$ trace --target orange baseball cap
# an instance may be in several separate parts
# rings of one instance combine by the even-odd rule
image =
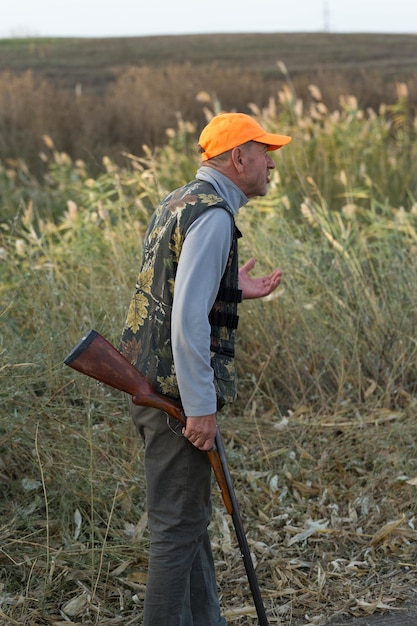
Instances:
[[[203,161],[207,160],[243,144],[249,141],[254,141],[268,145],[268,151],[274,151],[291,142],[293,137],[268,133],[250,116],[242,113],[220,113],[214,117],[203,130],[200,135],[198,144],[201,152]]]

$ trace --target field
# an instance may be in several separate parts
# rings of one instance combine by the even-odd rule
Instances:
[[[198,164],[195,144],[202,121],[220,107],[233,108],[218,97],[238,91],[247,107],[269,130],[291,134],[294,142],[275,154],[276,165],[267,198],[253,200],[239,215],[242,262],[255,255],[259,274],[281,266],[283,285],[270,298],[241,305],[238,343],[239,399],[218,418],[270,625],[326,626],[339,617],[372,616],[415,602],[417,529],[416,316],[417,226],[417,120],[413,87],[412,37],[298,36],[280,36],[280,53],[261,36],[263,55],[255,55],[256,37],[248,36],[239,52],[222,37],[223,61],[196,57],[209,46],[195,46],[196,38],[138,41],[0,41],[3,74],[0,181],[0,625],[127,625],[140,623],[146,576],[148,538],[144,506],[143,449],[129,419],[126,397],[67,368],[62,359],[91,327],[117,346],[137,273],[141,241],[153,207],[162,195],[191,178]],[[257,621],[231,523],[214,485],[214,512],[211,530],[223,611],[230,626],[252,626]],[[158,120],[161,134],[139,143],[130,125],[132,102],[142,106],[141,121]],[[114,117],[106,146],[92,131],[94,105],[99,94],[106,106],[95,109],[98,120],[106,107]],[[268,72],[280,72],[273,91],[257,104],[243,85],[264,86]],[[157,61],[154,45],[171,59],[187,44],[190,65],[165,65],[166,56]],[[233,66],[246,52],[255,74],[235,76]],[[81,111],[92,113],[76,135],[65,134]],[[140,68],[131,65],[141,43],[148,54]],[[215,92],[194,77],[219,77]],[[303,41],[310,46],[309,67],[301,67]],[[182,101],[177,77],[185,80],[190,101]],[[162,80],[157,101],[144,97],[156,93],[155,77]],[[177,86],[175,106],[164,81]],[[57,110],[54,94],[70,107]],[[86,92],[90,91],[87,108],[78,107]],[[22,137],[34,138],[27,154]],[[77,96],[73,81],[85,81]],[[173,114],[168,125],[162,111]]]
[[[343,75],[345,69],[356,70],[378,70],[384,80],[404,80],[406,75],[416,71],[415,44],[415,35],[359,34],[299,33],[272,33],[268,34],[225,34],[99,39],[12,39],[0,41],[0,71],[24,72],[31,69],[38,74],[70,89],[78,82],[96,86],[111,82],[119,70],[131,66],[165,67],[169,65],[189,63],[198,68],[215,63],[221,67],[233,67],[279,78],[276,61],[284,62],[292,75],[325,71],[336,69]]]

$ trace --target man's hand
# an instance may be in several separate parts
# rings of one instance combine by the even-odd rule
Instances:
[[[242,295],[243,299],[252,299],[266,296],[276,289],[281,282],[282,272],[280,269],[276,269],[266,276],[253,278],[248,274],[254,267],[256,262],[254,258],[251,258],[248,262],[241,267],[239,271],[239,285],[242,291]]]
[[[186,425],[183,429],[182,434],[186,438],[196,447],[202,450],[207,451],[211,450],[214,446],[214,442],[217,428],[216,413],[204,416],[192,417],[187,417],[186,421]]]

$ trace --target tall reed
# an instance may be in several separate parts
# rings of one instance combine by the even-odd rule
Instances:
[[[0,467],[1,489],[10,506],[1,514],[2,573],[8,605],[0,610],[19,623],[40,623],[46,614],[82,616],[86,623],[110,623],[113,618],[137,619],[143,590],[146,543],[141,448],[132,431],[125,399],[64,367],[62,359],[88,329],[95,327],[117,345],[136,277],[143,235],[153,207],[165,193],[192,177],[197,166],[196,127],[177,115],[177,126],[169,132],[167,144],[155,152],[146,147],[142,156],[126,154],[123,167],[105,157],[100,175],[92,175],[85,163],[57,150],[49,137],[45,136],[43,154],[48,174],[40,184],[22,160],[0,168],[0,194],[9,211],[0,224],[0,290]],[[416,294],[417,184],[410,167],[416,156],[416,122],[409,114],[404,93],[395,107],[362,112],[353,97],[342,99],[341,112],[330,112],[313,85],[314,105],[306,112],[290,84],[264,109],[251,108],[268,129],[294,135],[292,144],[274,155],[276,162],[268,196],[250,202],[237,217],[242,231],[241,260],[257,258],[255,272],[264,273],[279,265],[283,271],[283,285],[267,299],[242,304],[239,331],[238,358],[240,379],[239,402],[223,416],[233,464],[243,466],[238,477],[247,511],[265,493],[263,520],[279,518],[274,507],[283,506],[294,520],[348,506],[334,491],[334,483],[354,488],[328,451],[326,428],[334,421],[338,434],[376,414],[404,415],[404,428],[412,428],[406,417],[416,403]],[[414,463],[406,429],[388,435],[400,451],[390,461],[393,472],[412,475]],[[385,510],[391,515],[396,504],[387,499],[363,514],[362,524],[383,524]],[[365,468],[379,460],[360,448],[358,463]],[[401,491],[403,514],[414,515],[409,492]],[[381,494],[377,473],[365,489]],[[220,535],[228,538],[221,513],[215,519]],[[255,536],[274,531],[259,523],[253,529]],[[253,441],[262,449],[261,459],[249,452]],[[204,113],[209,116],[216,103],[208,101]],[[218,561],[225,545],[215,547]],[[224,566],[225,580],[235,575]],[[320,503],[309,497],[321,494]]]

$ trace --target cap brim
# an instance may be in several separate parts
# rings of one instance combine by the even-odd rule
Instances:
[[[273,151],[278,149],[288,144],[292,141],[292,137],[288,136],[279,135],[273,134],[267,134],[259,138],[253,140],[268,145],[268,151]]]

